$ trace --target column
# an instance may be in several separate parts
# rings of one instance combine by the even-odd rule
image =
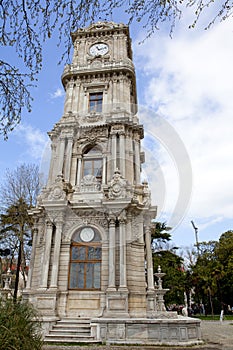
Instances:
[[[140,149],[139,140],[137,139],[136,138],[134,142],[135,146],[135,178],[136,184],[140,184]]]
[[[127,136],[127,141],[128,141],[127,145],[128,155],[128,161],[126,170],[127,170],[128,175],[127,179],[132,185],[134,182],[134,156],[133,147],[132,132],[129,132]]]
[[[120,101],[121,109],[126,109],[125,93],[124,92],[124,77],[122,73],[121,72],[120,77],[119,83],[120,87],[119,92],[120,90],[120,95],[119,99]],[[130,103],[130,101],[126,101],[129,103]]]
[[[52,234],[53,229],[53,225],[49,220],[46,224],[46,225],[45,244],[43,260],[42,272],[41,287],[41,288],[46,289],[47,289],[48,285],[48,279],[49,267],[51,252]]]
[[[68,141],[66,153],[66,157],[65,170],[65,181],[69,182],[70,180],[71,163],[72,151],[73,139],[74,138],[70,137],[69,136]]]
[[[53,142],[51,145],[51,157],[49,173],[48,180],[48,186],[49,186],[53,183],[54,179],[54,168],[55,164],[56,146]]]
[[[30,265],[28,275],[26,287],[26,289],[30,289],[31,287],[32,277],[32,273],[34,268],[35,254],[37,240],[38,234],[38,230],[36,227],[33,231],[32,248],[31,254]]]
[[[115,73],[113,76],[113,109],[116,110],[118,100],[117,99],[117,78]]]
[[[111,218],[109,222],[109,277],[108,290],[116,290],[115,283],[115,241],[115,219]]]
[[[71,160],[70,173],[70,181],[69,181],[72,186],[75,186],[76,185],[77,169],[78,160],[77,158],[77,154],[73,149],[72,152]]]
[[[116,161],[116,134],[112,134],[112,170],[111,168],[112,172],[111,170],[112,177],[115,171],[117,166]]]
[[[123,216],[119,218],[119,234],[120,254],[120,284],[119,289],[124,289],[124,291],[127,287],[126,265],[126,245],[125,228],[126,218],[127,217]]]
[[[66,98],[64,108],[64,114],[67,114],[72,111],[72,99],[73,85],[74,85],[73,81],[71,81],[67,83],[66,94]]]
[[[106,179],[107,184],[112,178],[112,151],[111,153],[112,149],[112,139],[113,138],[109,137],[107,143],[108,141],[107,148],[107,162],[106,166],[107,170],[106,177],[107,175]]]
[[[123,177],[125,178],[125,136],[122,132],[119,136],[120,140],[120,170]]]
[[[75,90],[73,102],[73,111],[74,113],[78,113],[79,108],[79,104],[80,90],[80,82],[81,81],[77,80]]]
[[[142,213],[139,217],[138,215],[138,230],[137,234],[138,242],[144,244],[144,223]]]
[[[65,138],[63,137],[61,137],[59,150],[58,159],[57,174],[56,172],[55,176],[60,175],[64,174],[63,173],[63,164],[64,160],[65,144]]]
[[[76,186],[80,186],[81,175],[82,159],[80,154],[78,157],[77,173],[76,182]]]
[[[148,225],[145,230],[146,251],[147,270],[147,280],[148,290],[154,290],[154,285],[153,268],[153,264],[151,246],[151,233],[150,228]]]
[[[102,176],[102,185],[105,185],[106,183],[106,156],[103,156],[103,161]]]
[[[54,288],[55,289],[57,288],[58,276],[59,263],[60,255],[61,237],[62,229],[63,222],[61,221],[56,223],[55,241],[54,248],[53,261],[52,268],[51,283],[50,288]]]

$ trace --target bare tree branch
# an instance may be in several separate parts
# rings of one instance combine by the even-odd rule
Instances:
[[[7,208],[17,203],[19,199],[23,199],[29,207],[35,206],[40,187],[39,173],[39,169],[37,165],[32,164],[26,165],[28,164],[22,164],[13,171],[7,170],[5,176],[5,181],[0,184],[0,199],[1,207]]]
[[[59,61],[68,62],[72,46],[70,32],[99,20],[111,20],[115,10],[122,10],[127,18],[129,24],[136,20],[147,31],[146,38],[149,37],[165,23],[170,27],[171,34],[182,13],[184,6],[194,8],[195,19],[189,27],[194,27],[201,16],[207,8],[212,7],[215,12],[212,19],[206,24],[206,29],[212,26],[217,20],[222,21],[233,15],[233,0],[178,0],[55,0],[0,0],[0,44],[4,47],[11,47],[26,68],[22,71],[10,62],[0,61],[0,106],[2,111],[0,115],[0,135],[7,136],[21,120],[23,110],[31,111],[31,89],[42,67],[42,46],[44,41],[58,33],[58,45],[62,42],[65,49]]]

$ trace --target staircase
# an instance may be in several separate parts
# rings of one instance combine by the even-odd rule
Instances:
[[[89,343],[98,342],[91,335],[91,328],[89,319],[76,319],[66,318],[56,322],[56,323],[45,337],[43,341],[50,343]]]

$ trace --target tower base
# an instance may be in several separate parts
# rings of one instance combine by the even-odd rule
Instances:
[[[185,346],[198,344],[202,344],[200,326],[200,320],[181,316],[177,316],[176,318],[136,318],[118,319],[100,318],[91,320],[92,335],[97,341],[109,344],[142,344],[165,345],[185,345]]]

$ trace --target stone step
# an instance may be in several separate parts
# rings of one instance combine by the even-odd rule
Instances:
[[[81,324],[79,323],[84,324],[84,323],[86,324],[90,324],[90,319],[86,318],[77,318],[79,319],[69,318],[68,317],[63,319],[62,319],[56,322],[61,323],[68,323]]]
[[[91,335],[91,328],[89,319],[75,319],[68,318],[57,321],[56,323],[45,337],[44,341],[51,343],[89,343],[96,342],[95,339]]]
[[[61,328],[53,328],[50,332],[50,334],[62,334],[62,332],[65,336],[65,334],[69,334],[86,335],[90,335],[90,331],[89,329],[85,330],[79,329],[71,329],[65,328],[67,329]]]
[[[90,324],[83,324],[79,323],[81,324],[67,323],[61,323],[59,322],[55,324],[54,327],[55,328],[73,328],[82,329],[80,328],[84,329],[88,329],[90,328]]]
[[[50,336],[46,336],[44,340],[47,343],[83,343],[98,343],[97,341],[92,338],[94,337],[83,337],[65,336],[56,336],[48,335]]]

